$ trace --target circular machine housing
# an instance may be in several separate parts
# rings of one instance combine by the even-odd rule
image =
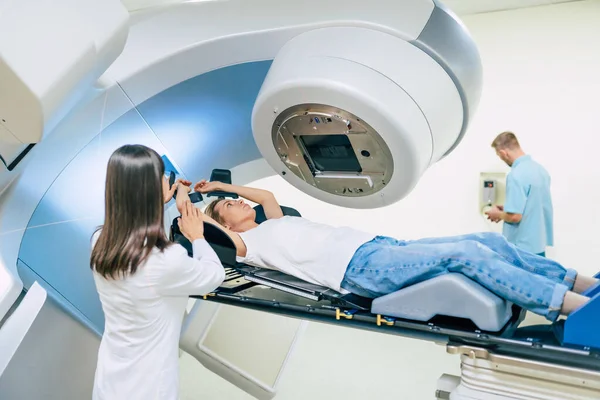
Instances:
[[[454,39],[442,29],[445,44],[455,40],[468,46],[454,46],[452,56],[455,63],[447,62],[441,54],[425,43],[412,43],[388,33],[360,27],[337,27],[317,29],[300,34],[288,42],[277,55],[262,86],[254,107],[252,121],[254,138],[262,155],[272,167],[291,184],[308,194],[325,202],[351,208],[375,208],[391,204],[406,196],[414,187],[426,169],[452,151],[461,139],[479,99],[481,84],[481,66],[478,55],[461,25],[453,18],[454,24],[445,21],[450,33],[457,29]],[[471,80],[466,81],[451,69],[452,64],[460,72],[470,71]],[[460,58],[455,53],[465,48],[464,57]]]

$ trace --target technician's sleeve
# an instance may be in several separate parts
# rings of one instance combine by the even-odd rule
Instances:
[[[164,273],[160,280],[159,290],[164,295],[182,296],[195,295],[203,295],[209,293],[218,287],[225,280],[225,273],[224,268],[215,252],[205,240],[200,239],[193,242],[193,257],[189,257],[186,250],[180,244],[174,244],[167,251],[165,255],[169,258],[166,263],[168,268]]]
[[[504,211],[508,213],[517,214],[523,214],[527,200],[528,192],[527,188],[518,181],[514,176],[508,175],[507,179],[506,196],[507,196],[506,201],[504,205]]]

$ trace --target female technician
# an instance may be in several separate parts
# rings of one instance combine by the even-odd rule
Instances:
[[[165,234],[163,221],[164,204],[172,198],[175,187],[170,188],[164,175],[164,165],[160,156],[153,150],[141,145],[125,145],[114,152],[108,162],[105,193],[105,223],[92,237],[91,267],[105,316],[105,327],[99,350],[93,395],[93,400],[178,400],[179,381],[178,366],[178,344],[182,322],[189,295],[203,295],[216,289],[224,280],[224,269],[216,254],[203,238],[202,213],[188,202],[184,208],[179,223],[181,231],[193,244],[193,258],[189,257],[185,249],[179,244],[170,243]]]

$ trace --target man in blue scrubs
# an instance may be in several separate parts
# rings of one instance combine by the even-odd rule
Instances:
[[[494,139],[492,146],[499,157],[512,168],[506,179],[506,201],[504,206],[495,207],[486,213],[489,219],[495,222],[504,221],[503,233],[507,240],[522,249],[545,257],[546,246],[553,246],[553,208],[550,187],[551,179],[546,169],[523,152],[515,135],[511,132],[503,132]]]

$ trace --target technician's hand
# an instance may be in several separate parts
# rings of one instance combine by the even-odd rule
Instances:
[[[491,218],[488,214],[488,220],[492,221],[491,222],[497,223],[501,220],[497,218]]]
[[[494,206],[494,207],[485,213],[492,222],[499,222],[501,218],[501,215],[503,211],[498,206]]]
[[[197,192],[203,193],[207,193],[215,191],[226,191],[226,184],[221,182],[216,181],[208,182],[206,180],[202,180],[194,185],[194,190]]]
[[[191,181],[184,180],[182,179],[178,179],[170,188],[166,189],[166,186],[163,186],[164,190],[163,189],[164,204],[168,203],[173,197],[176,190],[177,191],[180,185],[188,186],[188,189],[191,184]]]
[[[495,206],[494,206],[493,210],[496,216],[497,217],[493,219],[493,222],[499,222],[503,219],[501,218],[504,211],[504,207],[501,205],[497,205]]]
[[[204,237],[203,215],[200,209],[194,207],[190,201],[187,201],[182,211],[182,217],[178,218],[178,226],[183,235],[191,242],[198,239],[203,239]]]

